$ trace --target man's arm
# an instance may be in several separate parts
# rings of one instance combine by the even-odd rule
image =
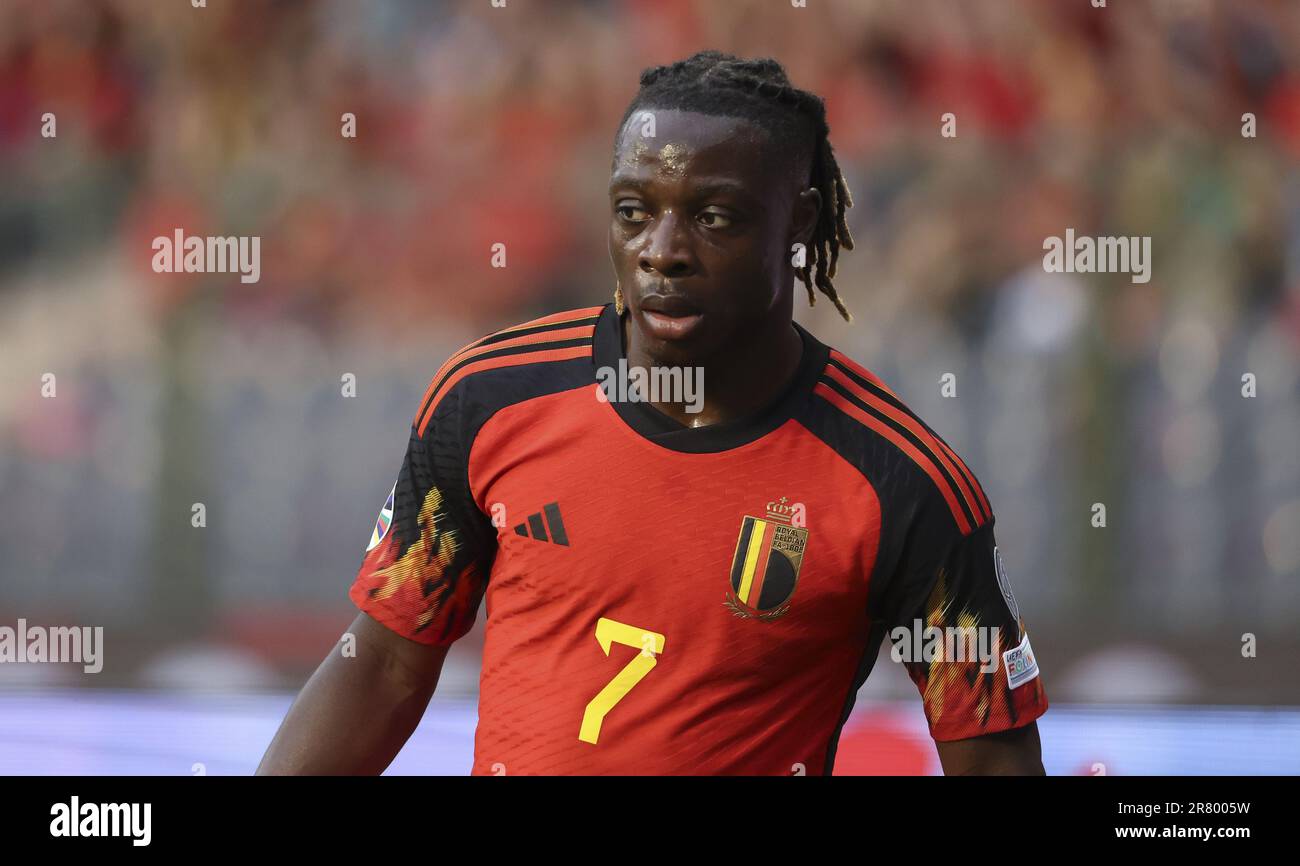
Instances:
[[[349,632],[355,636],[356,657],[344,657],[336,646],[308,681],[289,710],[257,769],[256,775],[379,775],[388,766],[417,726],[434,691],[449,647],[425,645],[406,639],[362,612],[353,622]]]
[[[945,775],[1046,775],[1041,759],[1041,747],[1036,721],[1021,727],[966,739],[935,743]]]
[[[904,539],[892,579],[880,587],[876,611],[894,645],[891,657],[902,663],[921,694],[928,725],[946,774],[1043,774],[1038,732],[1034,721],[1048,709],[1048,701],[1029,636],[1010,586],[994,534],[994,516],[980,505],[984,521],[969,531],[963,531],[948,500],[934,493],[934,483],[923,486]],[[942,635],[941,652],[916,657],[906,649],[917,639],[928,641]]]

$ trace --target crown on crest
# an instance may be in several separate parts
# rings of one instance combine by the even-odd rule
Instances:
[[[794,508],[785,504],[787,501],[787,497],[781,497],[778,501],[767,503],[767,518],[771,520],[782,522],[787,524],[791,523],[794,512]]]

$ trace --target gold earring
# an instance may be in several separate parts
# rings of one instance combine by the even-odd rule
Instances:
[[[621,282],[616,282],[616,287],[614,293],[614,303],[616,312],[620,317],[624,312],[625,307],[624,298],[621,289]]]

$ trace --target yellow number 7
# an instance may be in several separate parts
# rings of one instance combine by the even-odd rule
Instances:
[[[609,655],[612,643],[630,646],[641,650],[586,706],[579,735],[580,740],[593,744],[597,743],[603,719],[612,709],[657,663],[656,655],[663,652],[665,641],[664,635],[602,617],[597,622],[596,637],[605,655]]]

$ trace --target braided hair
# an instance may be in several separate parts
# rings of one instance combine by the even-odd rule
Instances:
[[[805,265],[795,270],[807,289],[810,306],[816,303],[814,287],[828,297],[845,320],[853,320],[833,285],[840,249],[854,249],[845,214],[853,202],[830,143],[824,100],[815,94],[793,87],[781,63],[771,58],[745,59],[709,49],[677,62],[644,70],[640,77],[640,88],[619,123],[619,131],[635,111],[652,109],[679,110],[744,118],[764,128],[782,156],[796,173],[808,165],[808,176],[799,179],[821,192],[821,205]],[[616,306],[622,311],[621,289],[616,291]]]

